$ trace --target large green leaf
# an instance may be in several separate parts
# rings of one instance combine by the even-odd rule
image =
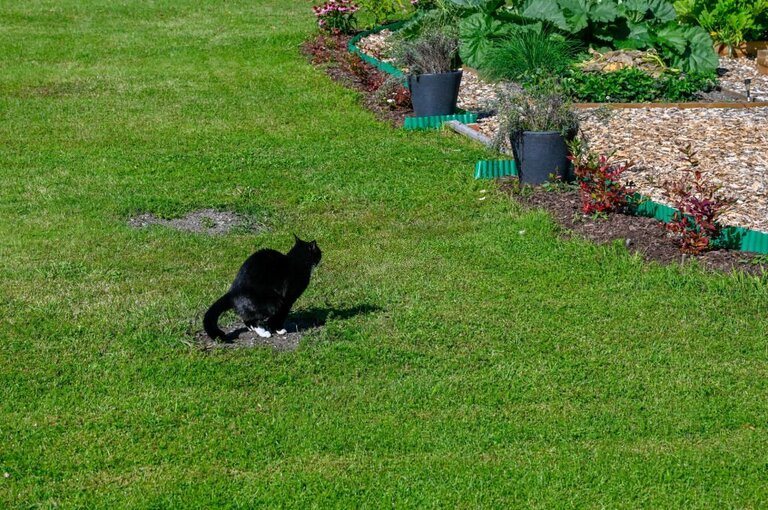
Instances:
[[[679,25],[671,23],[658,29],[656,33],[656,40],[661,44],[671,48],[678,53],[684,53],[689,43],[685,28]]]
[[[587,4],[587,0],[559,0],[560,8],[566,18],[569,31],[574,34],[580,32],[588,27],[589,23],[589,5]]]
[[[719,59],[713,47],[713,42],[711,36],[702,27],[685,27],[686,37],[689,41],[689,46],[686,53],[686,63],[681,67],[685,70],[695,72],[714,72],[717,68],[719,64]]]
[[[459,54],[463,62],[470,67],[477,68],[481,65],[493,43],[498,38],[508,34],[515,29],[515,25],[504,23],[485,13],[477,13],[461,20],[459,28],[459,37],[460,41]]]
[[[608,23],[615,21],[619,14],[619,10],[617,4],[611,1],[604,1],[602,2],[593,3],[589,10],[590,19],[595,22]]]
[[[662,23],[675,20],[677,19],[677,13],[672,2],[668,0],[650,0],[650,8],[655,20]]]
[[[561,8],[555,0],[527,0],[523,6],[521,13],[522,17],[549,22],[560,30],[569,31],[569,25]]]
[[[505,0],[449,0],[449,2],[460,8],[480,11],[486,13],[491,13],[495,11],[505,3]]]

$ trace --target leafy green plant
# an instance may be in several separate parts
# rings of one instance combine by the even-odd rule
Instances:
[[[554,35],[539,31],[520,28],[510,35],[494,43],[487,52],[480,67],[483,77],[490,80],[519,80],[536,73],[548,73],[558,75],[563,74],[573,62],[579,47],[578,43],[564,38],[556,34]]]
[[[677,75],[665,75],[663,86],[663,99],[673,102],[685,101],[696,98],[698,94],[712,90],[717,84],[717,75],[714,73],[688,73]]]
[[[715,42],[725,45],[732,55],[739,46],[746,41],[762,38],[768,29],[768,0],[679,0],[674,4],[681,20],[699,25],[709,32]]]
[[[321,30],[335,34],[338,33],[347,34],[352,32],[356,26],[356,13],[359,7],[350,0],[328,0],[321,5],[312,7],[317,20],[318,25]]]
[[[676,102],[694,99],[700,92],[710,90],[716,83],[714,73],[680,73],[668,72],[656,78],[636,68],[627,68],[606,73],[594,73],[573,69],[562,81],[563,87],[574,100],[586,102],[652,102],[662,100]]]
[[[460,55],[463,62],[470,67],[478,68],[482,66],[495,42],[499,41],[512,34],[515,29],[515,25],[506,23],[487,13],[476,13],[461,20],[459,26],[460,48]]]
[[[368,16],[373,20],[373,24],[380,24],[386,21],[402,15],[408,11],[410,4],[409,0],[356,0],[360,9],[360,13]]]
[[[680,25],[676,20],[676,12],[671,2],[663,0],[524,0],[519,13],[525,18],[542,21],[553,28],[577,38],[591,45],[624,49],[644,49],[655,48],[669,64],[684,71],[707,72],[716,70],[718,63],[709,34],[702,27]]]

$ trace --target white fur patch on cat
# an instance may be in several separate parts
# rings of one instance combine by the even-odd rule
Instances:
[[[267,330],[261,327],[257,327],[256,329],[255,327],[255,333],[262,338],[269,338],[273,335]]]
[[[287,330],[285,329],[281,329],[276,331],[277,334],[282,336],[283,335],[287,334]]]

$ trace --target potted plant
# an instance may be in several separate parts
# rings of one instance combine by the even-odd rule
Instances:
[[[518,169],[518,173],[521,183],[536,185],[546,182],[552,175],[564,181],[573,180],[569,157],[568,144],[578,133],[578,121],[577,116],[571,105],[554,85],[545,83],[530,87],[528,91],[503,90],[499,93],[498,112],[500,126],[496,140],[497,147],[509,141]]]
[[[458,66],[458,39],[442,32],[437,31],[426,33],[416,40],[404,42],[400,51],[400,59],[402,66],[408,70],[407,82],[416,116],[428,116],[451,115],[455,113],[462,73]]]

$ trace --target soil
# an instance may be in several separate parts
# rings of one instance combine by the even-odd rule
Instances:
[[[211,209],[194,210],[182,218],[170,219],[164,219],[150,213],[146,213],[129,219],[128,224],[135,228],[145,228],[155,224],[182,231],[212,235],[221,235],[226,234],[236,228],[243,228],[252,232],[259,232],[264,231],[265,227],[244,216],[230,212]]]
[[[360,315],[364,315],[381,311],[378,306],[366,304],[362,304],[345,308],[310,308],[291,313],[285,324],[287,335],[273,335],[269,338],[262,338],[246,328],[242,321],[238,321],[226,326],[221,326],[226,336],[224,342],[216,342],[211,340],[204,331],[198,329],[202,319],[200,315],[191,322],[189,333],[194,340],[194,344],[205,350],[216,348],[239,348],[270,347],[279,351],[295,350],[304,336],[310,333],[321,330],[329,320],[346,320]]]
[[[374,113],[377,118],[398,127],[403,125],[405,117],[413,114],[409,93],[393,78],[372,66],[347,50],[350,35],[335,35],[319,34],[304,42],[301,49],[313,65],[324,68],[327,74],[334,80],[347,87],[361,92],[363,106]],[[399,90],[399,95],[394,94]]]
[[[226,335],[224,342],[213,342],[204,331],[197,331],[194,336],[197,344],[204,350],[209,350],[215,348],[241,348],[270,347],[278,351],[291,351],[297,349],[301,340],[306,334],[319,330],[323,325],[323,321],[305,317],[297,317],[286,321],[285,328],[288,332],[284,335],[273,334],[270,338],[263,338],[246,328],[242,322],[235,323],[223,328]]]
[[[666,231],[662,223],[651,218],[621,214],[610,214],[604,218],[596,218],[583,215],[580,210],[581,201],[577,190],[562,192],[546,191],[537,187],[531,194],[515,193],[514,196],[529,207],[546,209],[566,231],[568,235],[577,235],[599,244],[608,244],[620,239],[631,253],[639,253],[645,260],[658,262],[664,264],[683,264],[692,259],[696,259],[701,266],[709,270],[725,272],[739,271],[754,275],[762,275],[768,272],[768,267],[758,255],[732,250],[716,250],[697,256],[685,255],[680,252],[675,240]],[[515,188],[511,183],[504,183],[503,188],[511,194]]]

